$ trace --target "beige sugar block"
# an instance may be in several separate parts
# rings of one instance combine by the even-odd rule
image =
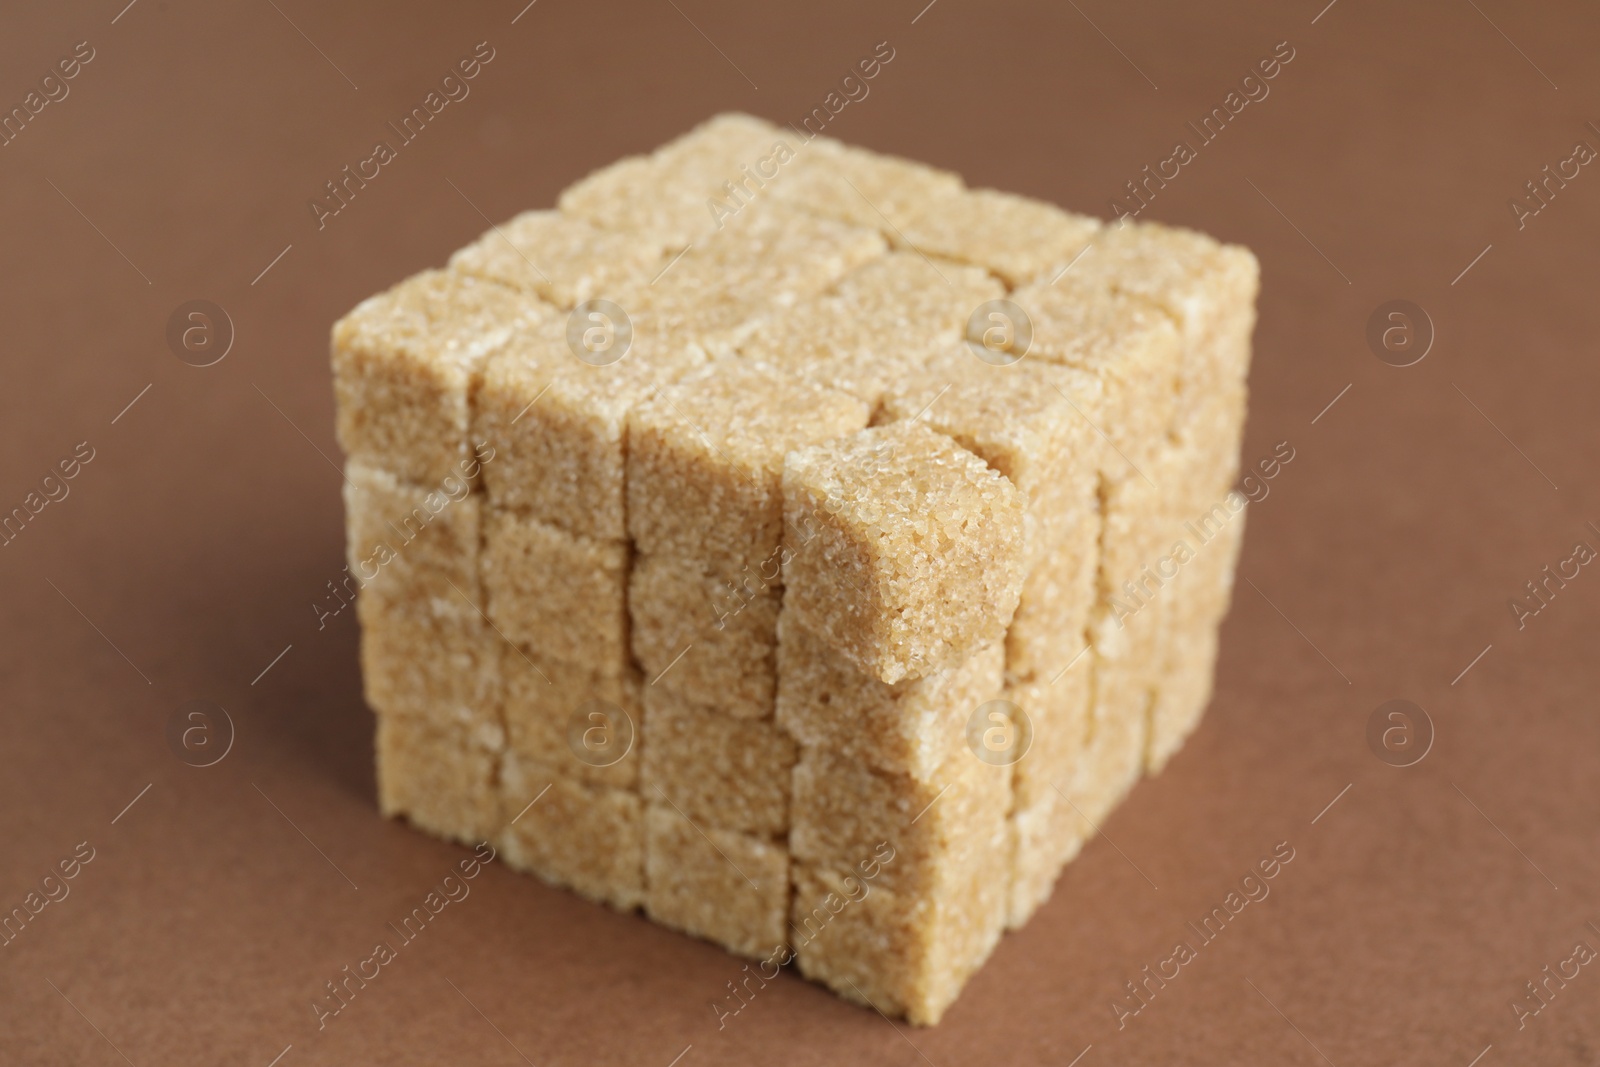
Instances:
[[[1083,522],[1082,516],[1096,509],[1096,474],[1100,467],[1102,441],[1094,426],[1106,417],[1103,382],[1089,372],[1071,367],[1023,362],[994,366],[966,351],[950,351],[935,358],[924,370],[905,379],[884,396],[879,422],[916,419],[952,439],[1010,480],[1022,493],[1035,520],[1041,546],[1054,544]]]
[[[856,664],[889,684],[949,667],[974,650],[1001,640],[1016,608],[1026,555],[1023,527],[1024,502],[1016,487],[976,456],[913,420],[862,431],[838,441],[793,452],[786,458],[783,480],[786,525],[794,529],[814,528],[815,534],[803,543],[785,542],[793,551],[784,562],[785,611]]]
[[[645,399],[630,412],[628,462],[628,528],[640,552],[691,561],[705,572],[734,575],[744,571],[777,570],[783,518],[781,480],[784,455],[793,450],[850,434],[868,425],[869,409],[856,398],[744,360],[720,360]]]
[[[775,561],[727,578],[701,572],[696,561],[682,562],[669,557],[636,556],[629,580],[632,650],[654,688],[675,693],[734,718],[759,719],[772,715],[776,677],[776,630],[780,603]]]
[[[627,663],[628,645],[627,589],[629,553],[627,542],[595,540],[569,533],[559,527],[507,511],[491,510],[485,526],[482,571],[489,620],[506,639],[534,650],[535,656],[580,664],[599,674],[617,675]]]
[[[692,824],[668,804],[652,803],[646,809],[647,914],[660,924],[715,942],[735,954],[759,959],[769,957],[788,942],[786,923],[790,896],[789,857],[781,842],[756,835]]]
[[[627,310],[632,332],[607,316],[600,324],[582,328],[601,331],[594,348],[569,345],[566,322],[554,321],[542,329],[523,332],[485,363],[474,409],[474,435],[494,449],[494,457],[483,464],[484,483],[495,506],[522,512],[575,534],[599,540],[626,539],[625,472],[627,414],[632,406],[706,359],[703,349],[666,331],[652,318]]]
[[[516,776],[505,781],[505,808],[509,821],[498,837],[498,845],[507,865],[621,910],[630,910],[644,903],[644,815],[640,797],[630,790],[574,780],[556,768],[519,762]]]
[[[1103,416],[1095,428],[1111,447],[1102,454],[1105,472],[1120,477],[1147,460],[1164,442],[1175,421],[1184,351],[1178,327],[1161,306],[1135,293],[1114,289],[1107,282],[1080,274],[1079,269],[1096,255],[1093,251],[1066,274],[1018,289],[1009,298],[1027,315],[1031,336],[1025,360],[1077,367],[1103,380]]]
[[[449,265],[456,271],[526,291],[564,310],[594,298],[601,298],[639,279],[648,280],[663,264],[664,245],[648,238],[615,233],[552,210],[527,211],[485,232],[478,240],[452,255]]]
[[[775,199],[801,210],[881,231],[887,239],[896,239],[898,229],[931,205],[957,196],[964,187],[959,175],[903,159],[854,147],[821,136],[803,143],[793,160],[784,165],[769,187]]]
[[[798,756],[794,741],[771,721],[735,719],[650,685],[645,688],[646,715],[643,736],[641,793],[651,802],[670,805],[700,827],[717,827],[772,837],[786,833],[789,827],[791,773]]]
[[[682,253],[658,277],[620,291],[616,303],[660,317],[664,329],[692,337],[714,354],[729,354],[766,319],[821,292],[854,269],[885,254],[886,246],[877,232],[767,204],[753,206]]]
[[[516,329],[545,321],[554,311],[535,297],[456,272],[424,271],[365,301],[336,323],[332,332],[332,360],[337,408],[337,439],[347,456],[365,459],[407,481],[435,487],[448,477],[462,477],[463,465],[473,462],[470,409],[471,392],[486,357],[506,342]]]
[[[1010,287],[1022,286],[1041,278],[1046,282],[1078,256],[1102,229],[1098,219],[1072,214],[1048,203],[990,189],[981,189],[928,201],[901,226],[900,240],[925,254],[982,266],[1003,278]]]
[[[797,140],[794,133],[748,115],[729,113],[716,116],[646,156],[630,156],[592,173],[563,192],[558,201],[563,212],[602,227],[644,237],[680,249],[717,230],[729,216],[738,217],[742,205],[762,198],[762,174],[776,174],[783,163],[794,158]]]
[[[739,347],[742,354],[779,370],[855,396],[875,407],[886,390],[908,375],[918,372],[941,351],[958,348],[969,317],[979,305],[1004,295],[1003,285],[980,268],[948,263],[937,265],[914,252],[894,252],[869,262],[841,278],[832,289],[763,321]]]
[[[1057,541],[1039,553],[1023,585],[1016,613],[1006,635],[1006,669],[1008,677],[1020,680],[1054,677],[1082,656],[1088,639],[1086,627],[1097,598],[1103,520],[1097,495],[1091,493],[1090,502],[1069,521]]]
[[[1011,804],[1011,766],[986,763],[970,752],[958,753],[929,781],[882,772],[824,749],[804,747],[794,771],[789,850],[795,858],[820,867],[842,870],[870,856],[880,842],[887,842],[897,851],[896,863],[879,875],[879,884],[915,895],[931,891],[941,870],[981,862],[1009,863],[1009,849],[1006,816]]]
[[[1008,926],[1018,929],[1049,896],[1061,868],[1076,855],[1092,829],[1082,814],[1073,809],[1067,792],[1081,769],[1088,745],[1092,708],[1092,665],[1087,655],[1057,676],[1009,685],[1004,698],[1018,709],[1012,717],[1027,722],[1031,743],[1013,766],[1013,805],[1010,815],[1013,847],[1011,887],[1009,893]]]
[[[522,764],[559,773],[565,777],[619,787],[631,787],[638,781],[643,720],[642,679],[631,667],[614,676],[550,657],[535,657],[525,650],[501,641],[502,713],[507,736],[506,777],[514,778]]]
[[[1152,695],[1155,683],[1154,668],[1147,664],[1136,667],[1121,662],[1104,660],[1097,656],[1094,661],[1094,702],[1089,736],[1078,772],[1065,790],[1076,811],[1097,828],[1137,783],[1144,769]]]
[[[409,714],[380,714],[377,719],[376,748],[379,808],[386,817],[404,816],[415,827],[444,838],[471,844],[491,839],[505,819],[496,777],[500,754],[491,730],[470,727],[454,721]]]
[[[1169,629],[1164,666],[1154,693],[1146,761],[1148,774],[1159,773],[1197,725],[1211,697],[1214,670],[1218,649],[1218,629],[1229,608],[1237,561],[1245,526],[1245,512],[1241,512],[1208,541],[1198,544],[1195,558],[1173,588],[1174,604],[1166,619]]]
[[[827,750],[845,759],[883,771],[929,782],[955,759],[970,758],[966,737],[967,724],[975,709],[1001,694],[1005,651],[998,643],[982,649],[955,665],[913,680],[885,683],[831,652],[829,646],[785,613],[779,617],[777,724],[804,746]]]
[[[358,597],[358,615],[361,625],[361,662],[365,701],[379,714],[404,714],[496,738],[501,730],[499,661],[501,642],[473,607],[463,602],[434,602],[421,606],[397,605]]]
[[[904,1016],[917,1025],[936,1025],[971,976],[989,956],[1003,931],[1009,870],[1004,854],[982,856],[969,863],[941,868],[919,892],[888,889],[881,875],[894,870],[902,860],[891,850],[865,853],[861,862],[876,865],[881,876],[868,880],[857,866],[839,871],[794,860],[794,899],[790,926],[800,973],[827,986],[846,999],[891,1016]],[[873,856],[889,856],[885,863]]]
[[[1073,270],[1087,283],[1108,286],[1117,292],[1142,298],[1163,308],[1178,324],[1185,350],[1179,393],[1188,402],[1244,380],[1250,356],[1250,337],[1255,321],[1255,302],[1259,287],[1259,264],[1249,251],[1190,230],[1155,223],[1136,222],[1104,227],[1092,249]]]
[[[482,497],[472,492],[472,481],[466,476],[451,475],[432,488],[404,481],[389,471],[354,458],[346,463],[343,493],[347,519],[347,564],[365,599],[425,610],[431,600],[460,606],[481,601],[477,569]]]

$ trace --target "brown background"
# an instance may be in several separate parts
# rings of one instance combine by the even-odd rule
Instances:
[[[0,906],[9,910],[82,840],[96,858],[0,957],[0,1062],[38,1064],[240,1064],[378,1063],[643,1064],[747,1062],[957,1064],[1103,1063],[1442,1064],[1584,1064],[1600,1060],[1600,967],[1589,966],[1520,1032],[1509,1001],[1582,938],[1600,948],[1600,755],[1593,700],[1600,577],[1586,569],[1519,633],[1506,601],[1581,538],[1597,546],[1595,278],[1600,176],[1586,169],[1519,233],[1506,201],[1600,120],[1594,7],[1477,2],[1176,4],[936,2],[808,3],[779,6],[687,0],[608,5],[515,0],[469,5],[139,1],[100,0],[0,12],[0,101],[11,104],[79,39],[98,55],[0,158],[5,384],[0,394],[0,505],[9,510],[80,440],[97,457],[1,555]],[[1009,936],[937,1030],[903,1030],[786,975],[719,1032],[710,1005],[741,965],[721,952],[494,867],[320,1034],[308,1002],[343,965],[357,962],[464,852],[378,819],[351,612],[318,629],[313,607],[341,566],[342,521],[325,342],[330,322],[361,298],[445,256],[496,220],[539,205],[595,166],[654,145],[724,108],[797,121],[882,39],[897,57],[828,132],[1093,213],[1283,39],[1297,58],[1156,200],[1147,216],[1193,225],[1256,249],[1264,271],[1246,463],[1288,440],[1297,454],[1253,512],[1212,709],[1188,748],[1112,817],[1026,931]],[[480,40],[498,52],[473,87],[320,233],[304,203]],[[1108,1003],[1282,840],[1297,857],[1219,939],[1120,1032]],[[238,330],[227,359],[200,370],[174,359],[163,338],[168,313],[191,297],[223,304]],[[225,705],[238,729],[228,758],[205,770],[179,763],[163,735],[174,708],[197,697]],[[1367,350],[1367,316],[1393,297],[1419,301],[1438,331],[1425,361],[1396,370]],[[1398,696],[1426,708],[1437,735],[1423,762],[1401,770],[1375,759],[1364,734],[1373,709]]]

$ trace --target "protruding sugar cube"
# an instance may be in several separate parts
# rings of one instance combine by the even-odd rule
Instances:
[[[442,723],[449,722],[489,736],[500,732],[499,691],[500,640],[471,605],[440,603],[413,606],[358,599],[358,613],[361,624],[361,662],[366,702],[379,714],[406,714]]]
[[[789,454],[784,471],[785,516],[788,527],[817,531],[784,562],[785,612],[855,663],[887,683],[920,676],[953,664],[972,651],[1001,640],[1016,608],[1026,555],[1023,531],[1024,498],[1012,484],[976,456],[913,420],[867,430],[838,441]]]

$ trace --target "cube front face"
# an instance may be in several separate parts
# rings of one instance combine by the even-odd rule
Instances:
[[[1186,231],[1141,224],[1112,227],[1007,193],[967,190],[956,176],[731,114],[577,182],[552,210],[528,212],[492,229],[449,261],[363,303],[334,328],[333,365],[346,467],[350,581],[358,589],[365,696],[378,715],[379,807],[441,837],[495,841],[511,866],[752,958],[783,960],[849,999],[922,1024],[936,1023],[1006,930],[1019,928],[1049,896],[1057,875],[1143,774],[1158,772],[1194,728],[1206,703],[1244,525],[1236,475],[1258,272],[1250,253]],[[1023,325],[1003,352],[975,333],[999,313]]]

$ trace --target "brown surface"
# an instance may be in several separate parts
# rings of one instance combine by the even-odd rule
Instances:
[[[204,4],[110,0],[0,13],[0,97],[11,100],[85,37],[97,56],[0,158],[4,221],[3,502],[10,507],[80,440],[96,457],[0,556],[0,674],[4,683],[0,906],[11,908],[82,840],[96,856],[0,957],[0,1062],[50,1064],[208,1064],[355,1063],[586,1063],[750,1062],[1017,1063],[1095,1063],[1456,1064],[1588,1064],[1600,1057],[1600,971],[1588,966],[1519,1032],[1509,1001],[1580,938],[1600,948],[1596,686],[1600,580],[1587,568],[1519,633],[1505,602],[1598,521],[1594,280],[1600,177],[1586,170],[1520,233],[1505,202],[1597,119],[1596,16],[1587,5],[1336,3],[1199,5],[937,3],[821,4],[643,3],[629,9],[543,0],[512,24],[522,0],[441,11],[430,5]],[[330,322],[359,299],[470,241],[493,219],[544,204],[578,175],[730,107],[798,119],[885,37],[897,55],[828,132],[961,171],[970,179],[1094,211],[1285,37],[1297,58],[1158,198],[1147,216],[1192,224],[1257,250],[1264,279],[1246,463],[1288,439],[1297,453],[1253,512],[1212,711],[1184,752],[1108,821],[1028,928],[1007,938],[937,1030],[904,1032],[793,977],[781,977],[719,1032],[711,1005],[742,965],[720,951],[511,874],[494,863],[320,1033],[309,1002],[345,964],[355,964],[467,852],[378,819],[351,610],[318,627],[314,608],[341,567],[342,522],[325,343]],[[304,203],[479,40],[498,50],[472,88],[319,233]],[[1271,887],[1120,1032],[1108,1003],[1283,840],[1297,851]],[[1363,340],[1371,310],[1398,296],[1425,304],[1439,332],[1430,356],[1407,370],[1383,365]],[[225,305],[239,336],[224,362],[195,370],[166,350],[167,314],[195,296]],[[239,729],[225,760],[197,770],[174,759],[163,732],[176,707],[198,697],[225,705]],[[1364,740],[1369,714],[1395,696],[1426,707],[1438,738],[1416,767],[1386,767]]]

